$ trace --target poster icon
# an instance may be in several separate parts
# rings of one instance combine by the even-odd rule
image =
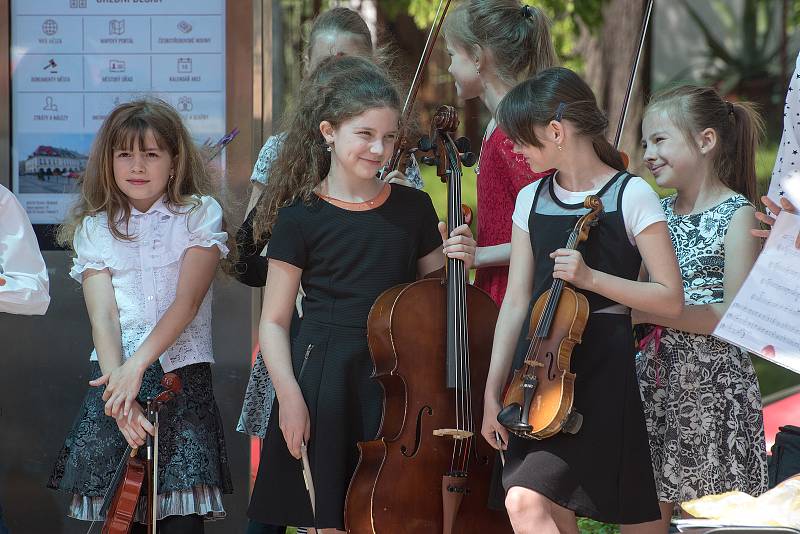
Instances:
[[[113,59],[109,59],[109,71],[115,73],[122,73],[126,71],[126,62],[123,60]]]
[[[185,20],[181,20],[177,25],[177,27],[180,31],[184,33],[188,33],[192,31],[193,27],[192,26],[189,22]]]
[[[58,25],[56,21],[52,19],[46,19],[42,24],[42,29],[43,33],[49,36],[55,35],[58,31]]]
[[[111,19],[109,22],[109,29],[108,31],[109,35],[121,35],[125,33],[125,19]]]
[[[47,96],[45,99],[45,104],[42,109],[45,111],[53,111],[57,112],[58,110],[58,106],[56,105],[52,96]]]
[[[183,112],[189,112],[193,110],[193,105],[192,98],[188,96],[183,96],[178,99],[177,105],[178,111]]]
[[[50,74],[54,74],[58,72],[57,69],[58,66],[54,59],[55,58],[50,58],[49,62],[43,67],[43,70],[49,70]]]
[[[182,73],[192,73],[192,58],[180,58],[180,56],[177,60],[177,72]]]

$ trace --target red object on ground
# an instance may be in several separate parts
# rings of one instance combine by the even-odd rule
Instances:
[[[800,426],[800,391],[784,398],[769,404],[763,408],[765,435],[768,451],[775,442],[775,438],[780,426],[787,425],[793,425]]]

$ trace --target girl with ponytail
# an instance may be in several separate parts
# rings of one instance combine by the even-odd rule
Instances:
[[[531,172],[523,160],[512,153],[511,144],[502,130],[496,128],[496,112],[498,103],[517,82],[557,63],[549,28],[550,22],[539,8],[521,4],[519,0],[466,0],[450,13],[444,23],[444,35],[451,62],[449,71],[454,78],[459,97],[465,100],[479,97],[493,117],[485,131],[477,167],[477,236],[479,248],[477,253],[475,285],[488,292],[499,306],[506,291],[510,253],[511,221],[515,198],[522,188],[541,176]]]
[[[490,368],[485,393],[482,435],[494,446],[506,449],[502,478],[506,507],[516,533],[577,533],[575,514],[606,522],[634,524],[655,520],[659,515],[640,396],[635,377],[630,307],[676,316],[682,307],[680,274],[657,195],[643,179],[626,172],[620,155],[605,139],[608,122],[588,85],[571,70],[557,67],[545,70],[511,90],[498,105],[497,121],[533,172],[555,169],[542,179],[523,188],[517,198],[513,218],[509,283],[496,327]],[[574,434],[561,433],[543,440],[527,440],[512,435],[497,421],[503,387],[512,365],[520,367],[528,347],[527,333],[533,303],[551,286],[554,278],[562,279],[587,296],[590,312],[581,343],[573,349],[571,364],[576,375],[574,409],[584,417],[581,428]],[[600,196],[605,212],[579,251],[563,248],[579,216],[588,212],[582,205],[587,195]],[[642,262],[651,274],[649,281],[637,281]]]
[[[736,490],[756,496],[767,489],[766,455],[760,390],[749,354],[711,335],[751,269],[760,250],[759,241],[750,231],[755,228],[756,175],[755,156],[764,123],[749,103],[725,101],[714,88],[682,85],[659,93],[652,97],[643,120],[644,159],[660,187],[677,189],[675,194],[661,201],[682,274],[685,303],[678,317],[665,317],[659,312],[634,310],[634,322],[653,325],[640,354],[637,367],[663,520],[640,532],[666,533],[675,503],[712,494]]]

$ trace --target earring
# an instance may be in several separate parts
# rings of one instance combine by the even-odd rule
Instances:
[[[557,145],[559,151],[563,151],[563,146],[560,144]]]
[[[331,145],[327,145],[326,150],[326,151],[330,153],[331,151],[332,153],[332,147]]]
[[[476,68],[476,73],[479,77],[481,73],[480,70],[480,69],[476,64],[475,70]]]
[[[174,180],[174,174],[170,174],[168,178],[168,183],[171,184]]]

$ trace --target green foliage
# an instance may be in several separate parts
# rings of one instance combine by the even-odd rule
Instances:
[[[781,47],[778,39],[770,39],[774,33],[776,18],[779,14],[775,2],[768,0],[744,0],[739,11],[738,7],[729,2],[721,0],[713,0],[708,3],[714,13],[716,20],[712,21],[703,18],[690,0],[680,0],[687,13],[703,36],[707,46],[707,78],[718,83],[719,90],[724,94],[739,91],[747,80],[760,80],[778,75],[780,66],[775,64]],[[711,25],[722,24],[723,32]],[[728,42],[721,35],[736,39]]]
[[[539,7],[553,20],[552,31],[554,45],[558,54],[564,61],[567,66],[577,68],[581,66],[581,59],[574,54],[575,37],[580,35],[580,25],[584,26],[591,31],[595,31],[602,26],[602,7],[609,0],[543,0],[536,2],[526,2]],[[387,16],[391,19],[401,14],[410,14],[419,28],[428,28],[433,22],[440,2],[434,0],[395,0],[382,6]]]

